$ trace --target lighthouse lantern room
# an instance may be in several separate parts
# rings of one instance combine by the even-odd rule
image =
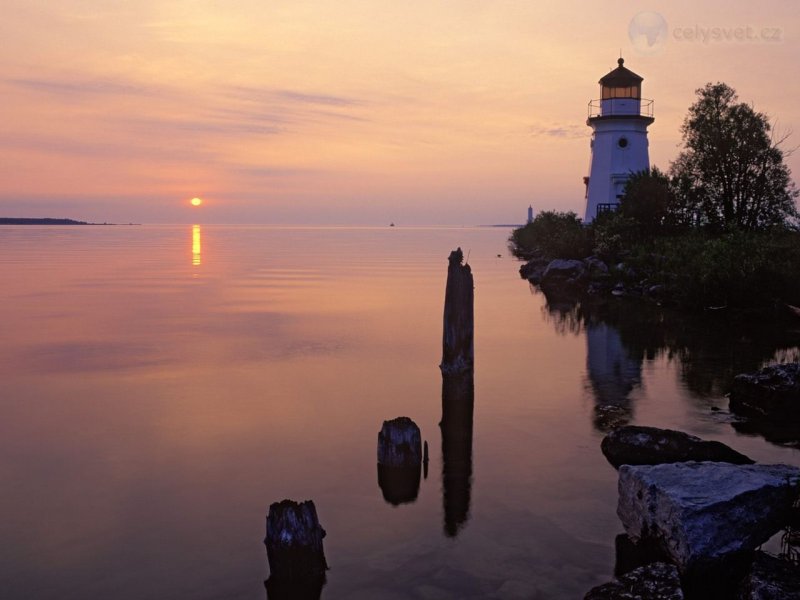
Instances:
[[[641,98],[641,85],[643,78],[624,67],[624,61],[621,57],[616,68],[600,79],[601,92],[599,100],[590,100],[587,123],[593,130],[591,141],[591,163],[589,177],[583,178],[586,185],[586,209],[583,222],[590,223],[600,212],[616,209],[623,194],[625,184],[632,173],[649,169],[649,158],[647,128],[653,121],[653,101]]]

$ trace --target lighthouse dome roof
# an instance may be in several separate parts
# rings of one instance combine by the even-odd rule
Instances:
[[[624,58],[618,58],[618,67],[610,72],[599,80],[600,84],[606,87],[626,87],[635,85],[643,81],[643,78],[623,66],[624,62]]]

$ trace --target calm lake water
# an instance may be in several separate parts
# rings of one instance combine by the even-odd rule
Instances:
[[[615,513],[617,475],[598,450],[605,429],[620,422],[676,428],[727,444],[759,461],[800,465],[800,452],[736,430],[723,395],[733,373],[796,356],[797,332],[768,332],[613,305],[596,308],[549,303],[518,277],[518,263],[507,255],[505,228],[283,228],[204,225],[121,227],[0,227],[0,412],[0,597],[11,599],[264,599],[268,569],[263,541],[268,504],[286,498],[313,499],[327,536],[325,546],[330,569],[322,598],[576,598],[613,576],[615,535],[623,530]],[[458,473],[443,473],[442,384],[439,368],[447,255],[461,245],[475,276],[476,364],[472,437],[455,446]],[[376,440],[383,421],[402,415],[415,419],[431,449],[429,471],[412,503],[390,504],[377,484]]]

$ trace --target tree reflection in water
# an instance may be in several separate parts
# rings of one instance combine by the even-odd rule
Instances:
[[[799,360],[800,330],[779,322],[758,322],[744,318],[735,320],[727,314],[712,313],[689,315],[640,301],[621,298],[564,298],[545,295],[544,316],[560,334],[587,335],[587,379],[595,400],[595,425],[601,432],[628,422],[634,416],[629,394],[640,384],[642,362],[664,358],[677,364],[681,382],[701,408],[708,409],[728,393],[736,374],[758,370],[767,364]]]

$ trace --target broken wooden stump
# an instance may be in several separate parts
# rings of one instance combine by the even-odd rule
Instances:
[[[266,537],[265,541],[270,569],[270,577],[266,588],[282,589],[298,585],[315,589],[318,583],[320,590],[325,578],[325,572],[328,568],[323,549],[323,539],[326,533],[319,522],[313,501],[296,502],[291,500],[283,500],[270,506],[266,524]]]
[[[474,284],[470,266],[462,263],[463,253],[460,247],[450,253],[445,296],[443,338],[443,353],[440,367],[443,374],[465,373],[473,371],[474,353]]]
[[[415,501],[418,496],[423,455],[420,429],[409,417],[399,417],[389,421],[384,421],[378,436],[377,458],[378,462],[378,483],[387,502],[396,505]]]

